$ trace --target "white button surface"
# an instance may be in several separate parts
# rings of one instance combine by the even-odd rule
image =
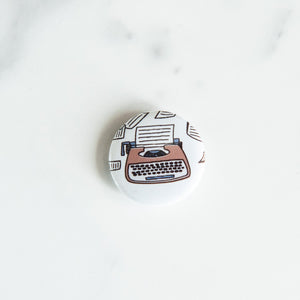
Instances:
[[[205,154],[204,147],[201,136],[198,132],[191,124],[175,114],[165,111],[157,111],[153,112],[144,112],[137,115],[128,120],[116,133],[111,144],[109,156],[109,163],[111,174],[118,188],[131,198],[141,202],[158,204],[182,199],[190,193],[197,185],[204,169],[205,161]]]

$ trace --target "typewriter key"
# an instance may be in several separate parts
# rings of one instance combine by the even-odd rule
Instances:
[[[197,130],[188,122],[175,114],[165,111],[158,111],[141,113],[133,117],[123,124],[116,133],[111,144],[109,156],[109,163],[111,174],[117,186],[127,195],[132,198],[141,202],[150,203],[160,203],[178,200],[183,198],[193,190],[197,185],[203,172],[205,163],[205,152],[203,142]]]

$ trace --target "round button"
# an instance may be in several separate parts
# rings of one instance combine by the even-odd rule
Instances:
[[[109,156],[109,165],[111,174],[117,186],[129,197],[140,202],[157,204],[179,200],[187,196],[197,185],[204,169],[205,159],[205,152],[202,139],[195,127],[177,115],[166,111],[156,111],[154,112],[143,112],[133,117],[123,124],[115,134],[111,144]]]

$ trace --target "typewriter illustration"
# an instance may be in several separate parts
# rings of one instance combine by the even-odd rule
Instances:
[[[178,138],[174,138],[174,125],[157,125],[136,127],[135,141],[126,141],[121,144],[121,155],[124,156],[127,154],[125,169],[125,175],[128,182],[135,183],[139,183],[143,184],[152,183],[163,183],[172,182],[188,178],[191,172],[189,163],[185,154],[182,148],[182,143]]]

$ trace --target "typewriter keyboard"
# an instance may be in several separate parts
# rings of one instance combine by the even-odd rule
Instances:
[[[162,161],[146,163],[130,164],[128,172],[130,179],[137,181],[166,181],[174,179],[181,177],[186,176],[188,172],[184,160],[171,160],[169,161]]]

